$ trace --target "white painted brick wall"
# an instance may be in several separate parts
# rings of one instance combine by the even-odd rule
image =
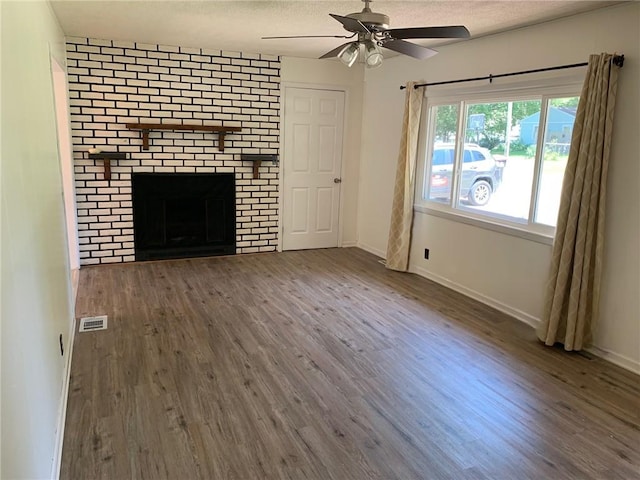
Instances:
[[[279,154],[280,60],[278,56],[72,37],[67,39],[68,77],[74,156],[81,265],[134,261],[131,173],[135,172],[180,173],[234,173],[236,180],[236,253],[272,251],[276,250],[278,233],[277,214],[279,167],[268,162],[261,165],[259,180],[253,180],[252,163],[239,160],[242,153]],[[219,152],[217,134],[185,131],[150,131],[150,150],[142,150],[141,132],[128,130],[124,124],[137,122],[240,126],[243,131],[226,135],[224,152]],[[94,146],[106,152],[127,152],[127,160],[111,162],[111,181],[104,181],[102,162],[89,159],[87,150]]]

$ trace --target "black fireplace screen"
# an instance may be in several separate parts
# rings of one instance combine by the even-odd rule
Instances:
[[[135,248],[136,260],[145,260],[235,254],[235,179],[233,173],[208,174],[183,174],[139,173],[132,176],[132,184]]]

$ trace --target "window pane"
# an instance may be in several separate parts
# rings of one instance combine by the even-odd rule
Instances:
[[[467,121],[465,151],[465,159],[468,151],[475,161],[463,164],[460,186],[460,207],[507,217],[525,224],[528,220],[535,161],[537,134],[541,104],[540,100],[522,101],[468,104],[467,113]]]
[[[433,141],[432,156],[429,167],[428,172],[429,177],[426,182],[428,191],[427,198],[434,201],[449,204],[451,197],[451,187],[453,167],[458,115],[458,104],[433,107],[432,111],[435,124]]]
[[[557,98],[549,100],[542,156],[542,165],[540,177],[535,217],[535,222],[555,226],[557,221],[563,178],[569,152],[571,139],[579,97],[570,97],[566,98]]]

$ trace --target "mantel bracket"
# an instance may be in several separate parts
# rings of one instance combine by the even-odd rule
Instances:
[[[149,150],[149,129],[144,129],[140,132],[142,132],[143,148],[143,150]]]

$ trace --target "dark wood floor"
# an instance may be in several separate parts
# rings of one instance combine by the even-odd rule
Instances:
[[[331,249],[82,268],[77,309],[78,316],[109,314],[108,331],[77,334],[74,347],[61,479],[385,479],[640,479],[640,377],[598,359],[542,346],[528,327],[503,314],[418,276],[387,271],[374,256],[357,249]]]

